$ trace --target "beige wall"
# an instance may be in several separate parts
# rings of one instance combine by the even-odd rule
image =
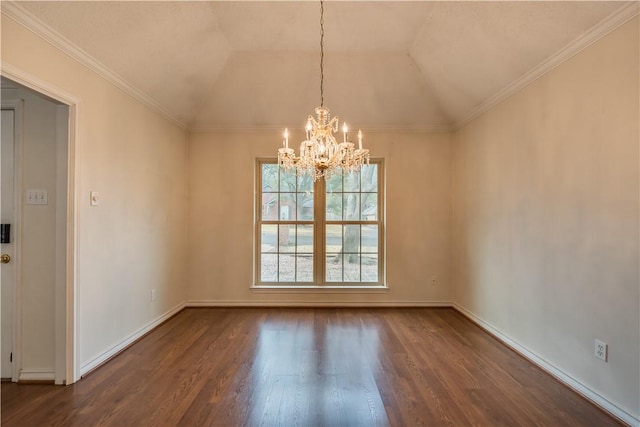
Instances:
[[[612,402],[628,413],[638,418],[640,372],[638,242],[639,234],[639,193],[638,18],[635,18],[454,134],[453,166],[453,278],[456,303],[509,338]],[[609,363],[604,363],[592,356],[595,337],[609,344]]]
[[[386,211],[387,293],[293,293],[281,294],[252,292],[253,277],[254,201],[254,172],[256,157],[273,157],[281,143],[280,131],[256,133],[191,133],[189,148],[189,221],[188,302],[255,304],[281,303],[408,304],[451,302],[450,273],[450,136],[446,134],[394,133],[373,133],[365,135],[365,144],[374,156],[384,158],[386,175]],[[434,287],[429,279],[434,276],[438,282]]]
[[[2,14],[2,61],[42,84],[50,86],[79,100],[77,108],[76,165],[79,179],[76,192],[78,221],[77,272],[77,313],[79,366],[87,366],[172,309],[181,306],[185,300],[186,206],[186,133],[31,32]],[[101,199],[98,207],[89,206],[89,190],[99,191]],[[157,301],[152,303],[149,298],[152,289],[157,289]]]

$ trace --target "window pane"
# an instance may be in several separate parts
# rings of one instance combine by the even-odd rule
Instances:
[[[279,282],[295,282],[295,255],[285,255],[283,254],[279,256]]]
[[[297,179],[298,182],[297,187],[297,191],[300,192],[313,192],[313,178],[307,174],[303,174],[305,175],[298,176]]]
[[[262,201],[261,199],[262,207],[261,211],[262,215],[262,220],[274,220],[278,219],[278,193],[262,193]]]
[[[361,193],[361,219],[364,221],[377,221],[378,197],[378,193]]]
[[[278,170],[279,168],[277,164],[262,164],[262,175],[261,179],[262,183],[262,192],[278,192]]]
[[[261,268],[260,266],[261,273],[261,282],[273,282],[277,281],[277,254],[261,254]]]
[[[362,247],[361,251],[364,253],[378,253],[378,225],[363,225],[361,230],[362,234]]]
[[[362,271],[362,275],[361,282],[379,282],[378,275],[379,270],[378,267],[378,254],[363,254],[361,259]]]
[[[313,241],[314,243],[313,227],[312,225],[297,225],[297,253],[313,254]]]
[[[296,282],[313,282],[313,255],[309,254],[304,255],[296,255],[296,269],[297,273]]]
[[[296,174],[292,171],[286,172],[280,167],[280,184],[279,191],[284,192],[296,192]]]
[[[371,164],[369,165],[364,165],[361,170],[360,175],[361,173],[362,191],[365,192],[378,192],[378,164]]]
[[[338,175],[333,175],[331,179],[327,181],[326,182],[326,192],[341,192],[343,191],[342,180],[342,176]]]
[[[296,219],[296,197],[295,193],[280,193],[280,200],[279,219],[283,221],[292,221]]]
[[[314,210],[314,204],[313,193],[297,193],[297,198],[298,220],[307,221],[313,220]]]
[[[296,225],[279,225],[279,252],[295,252],[296,246]]]
[[[347,253],[356,253],[360,252],[360,225],[344,225],[344,244],[342,252]]]
[[[261,225],[261,252],[277,252],[277,242],[276,238],[277,232],[277,225]]]
[[[344,282],[360,282],[360,259],[359,255],[355,254],[345,254],[343,263],[344,267]]]
[[[343,234],[342,225],[326,225],[326,234],[325,238],[326,246],[326,252],[342,252],[342,238]]]
[[[360,220],[360,194],[356,193],[344,193],[343,202],[343,219],[348,221],[349,220]]]
[[[326,259],[325,272],[326,270],[326,282],[342,282],[342,255],[339,253],[334,253],[332,254],[327,254]]]
[[[344,192],[356,191],[360,191],[360,173],[356,172],[354,173],[347,173],[343,176],[344,180]]]
[[[326,196],[326,220],[342,220],[342,193],[328,193]]]

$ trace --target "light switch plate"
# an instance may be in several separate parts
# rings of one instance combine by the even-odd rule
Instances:
[[[99,206],[99,193],[96,191],[90,191],[90,205],[93,206]]]
[[[48,195],[47,190],[39,189],[27,189],[26,192],[26,198],[25,203],[28,205],[48,205]]]

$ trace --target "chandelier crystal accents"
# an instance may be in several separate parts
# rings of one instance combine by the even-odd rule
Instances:
[[[289,131],[285,128],[283,146],[278,151],[278,163],[286,171],[295,171],[298,176],[306,174],[312,176],[315,181],[321,178],[330,179],[335,174],[358,171],[362,165],[369,164],[369,149],[362,149],[362,132],[358,130],[358,148],[348,140],[348,128],[346,122],[342,126],[343,139],[339,144],[333,134],[338,132],[339,121],[337,116],[332,118],[328,108],[324,107],[324,12],[323,1],[321,0],[320,27],[320,51],[321,55],[320,66],[320,85],[321,105],[315,109],[317,119],[309,114],[306,126],[306,140],[302,141],[300,145],[299,158],[295,153],[294,149],[289,148]]]

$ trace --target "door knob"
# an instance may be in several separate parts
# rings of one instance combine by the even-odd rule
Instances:
[[[1,256],[0,254],[0,263],[6,264],[10,262],[11,260],[11,259],[10,255],[6,254],[2,254]]]

